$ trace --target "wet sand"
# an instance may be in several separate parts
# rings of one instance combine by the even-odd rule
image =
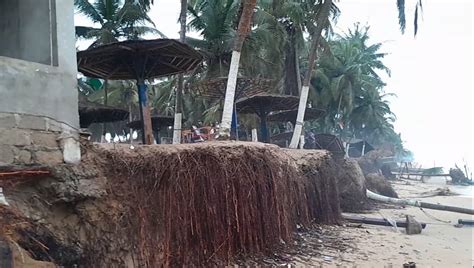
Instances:
[[[417,221],[427,223],[427,227],[419,235],[406,235],[404,228],[398,228],[361,224],[348,224],[338,227],[335,231],[341,239],[348,241],[352,247],[340,250],[328,250],[322,253],[321,257],[310,259],[306,262],[297,263],[298,267],[309,266],[338,267],[399,267],[408,262],[415,262],[418,267],[474,267],[473,247],[474,235],[474,226],[464,226],[459,228],[454,226],[460,219],[474,219],[471,215],[424,209],[425,213],[419,208],[412,207],[398,208],[393,207],[381,209],[364,215],[382,218],[404,219],[406,215],[413,215]],[[395,182],[394,187],[401,198],[408,197],[412,198],[440,187],[440,185],[427,184],[408,181],[409,185],[402,185],[407,182]],[[469,208],[473,208],[473,198],[468,196],[434,196],[436,197],[414,198],[424,201]]]

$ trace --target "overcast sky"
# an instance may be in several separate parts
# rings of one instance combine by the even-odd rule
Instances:
[[[372,42],[384,42],[383,51],[391,54],[386,58],[385,63],[392,71],[391,77],[386,77],[387,86],[385,91],[397,94],[397,98],[391,98],[391,106],[397,117],[395,125],[396,131],[401,133],[407,148],[414,152],[416,160],[425,167],[437,166],[452,167],[455,163],[462,164],[464,160],[474,170],[474,164],[472,152],[473,144],[473,97],[472,93],[473,55],[472,49],[473,37],[473,5],[470,0],[423,0],[423,14],[417,37],[413,37],[413,20],[415,0],[406,0],[407,14],[407,30],[404,36],[399,32],[396,4],[396,0],[342,0],[337,3],[342,12],[335,29],[340,32],[345,31],[356,22],[370,25],[370,35]],[[156,0],[149,14],[159,30],[170,38],[179,38],[177,19],[179,15],[179,0]],[[76,24],[85,25],[86,19],[76,15]]]

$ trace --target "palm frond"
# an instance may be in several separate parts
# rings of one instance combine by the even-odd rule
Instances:
[[[92,22],[97,23],[103,23],[103,20],[101,15],[96,9],[93,4],[92,4],[87,0],[74,0],[74,4],[78,11],[86,16],[92,20]]]
[[[400,29],[403,34],[405,31],[406,26],[405,9],[405,0],[397,0],[397,6],[399,23]]]

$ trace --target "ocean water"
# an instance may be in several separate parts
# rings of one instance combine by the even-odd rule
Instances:
[[[473,198],[474,200],[474,185],[468,186],[452,185],[448,185],[451,190],[456,193],[463,197]],[[434,177],[426,178],[425,176],[425,181],[426,183],[438,185],[445,186],[447,185],[447,181],[451,179],[448,177]]]
[[[465,197],[474,198],[474,186],[457,186],[451,185],[450,188],[452,191],[460,195],[461,196]]]

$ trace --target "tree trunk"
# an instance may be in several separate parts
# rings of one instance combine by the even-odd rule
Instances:
[[[152,128],[152,124],[150,111],[150,107],[148,106],[147,93],[147,87],[143,79],[141,79],[137,81],[139,95],[140,111],[142,123],[142,143],[148,145],[154,144],[154,140]]]
[[[466,214],[474,215],[474,209],[459,207],[449,206],[438,204],[422,202],[416,200],[408,199],[401,199],[388,197],[380,195],[370,191],[371,190],[366,190],[366,194],[369,199],[375,200],[383,202],[401,205],[406,205],[413,206],[430,209],[446,211],[461,213]]]
[[[309,88],[311,77],[312,72],[314,67],[317,54],[317,50],[321,37],[321,33],[328,23],[330,8],[332,4],[332,0],[326,0],[322,5],[321,9],[317,16],[317,25],[312,37],[312,41],[311,48],[308,61],[308,67],[303,84],[301,91],[299,104],[297,118],[293,134],[289,148],[296,149],[300,140],[302,129],[304,122],[304,116],[309,92]]]
[[[286,29],[288,36],[288,42],[285,47],[285,70],[284,89],[284,93],[287,95],[299,96],[300,84],[297,52],[296,41],[296,35],[294,27],[288,25]]]
[[[108,104],[108,80],[106,79],[105,78],[103,86],[104,88],[104,99],[103,103],[106,107]],[[102,128],[102,135],[105,139],[105,135],[107,131],[106,128],[106,123],[103,123]]]
[[[219,131],[219,136],[223,139],[229,139],[230,135],[230,130],[234,105],[235,91],[237,79],[240,57],[242,47],[244,41],[247,36],[251,26],[252,16],[256,4],[256,0],[241,0],[246,2],[244,2],[242,14],[240,18],[239,23],[237,34],[234,41],[234,45],[232,55],[228,77],[223,111],[221,123]]]
[[[178,85],[176,95],[175,115],[174,117],[173,140],[173,144],[177,144],[181,143],[182,116],[182,105],[183,85],[184,81],[182,73],[178,77]],[[186,31],[186,20],[187,0],[181,0],[180,24],[181,25],[180,34],[180,41],[185,43]]]

